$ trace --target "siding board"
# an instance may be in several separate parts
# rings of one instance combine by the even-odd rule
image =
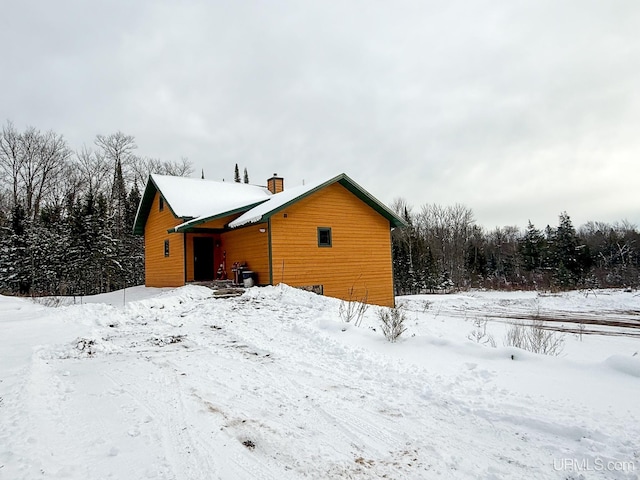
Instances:
[[[394,306],[390,234],[390,224],[387,220],[339,184],[333,184],[303,199],[271,217],[273,269],[273,283],[282,281],[292,286],[323,285],[325,295],[348,299],[353,288],[353,299],[361,299],[366,295],[369,303],[387,306]],[[319,247],[317,243],[317,227],[332,227],[332,247]]]
[[[171,287],[184,285],[185,278],[184,273],[184,234],[168,234],[167,230],[181,223],[182,219],[175,217],[165,203],[164,211],[159,211],[159,195],[157,191],[146,223],[144,233],[145,255],[145,285],[151,287]],[[169,257],[164,256],[164,241],[169,239]]]
[[[230,268],[234,262],[246,263],[249,269],[257,274],[257,284],[269,284],[268,247],[268,235],[266,231],[267,226],[263,223],[249,226],[227,232],[221,235],[222,249],[226,251],[227,267],[228,277],[232,278],[233,274]],[[263,228],[265,232],[259,232]]]

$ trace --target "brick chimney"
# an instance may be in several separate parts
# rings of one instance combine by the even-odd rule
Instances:
[[[277,173],[274,173],[272,177],[267,180],[267,186],[268,190],[275,194],[284,191],[284,178],[277,176]]]

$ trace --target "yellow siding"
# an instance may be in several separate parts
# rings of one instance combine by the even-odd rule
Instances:
[[[220,229],[224,228],[227,224],[236,218],[241,215],[239,214],[229,216],[225,217],[216,219],[202,224],[197,225],[196,229],[201,229],[205,228],[210,229]]]
[[[271,219],[273,284],[282,282],[294,286],[323,285],[325,295],[346,299],[362,299],[366,294],[368,303],[386,306],[394,306],[391,252],[390,226],[387,220],[337,182],[297,202],[290,207],[273,215]],[[317,227],[332,227],[332,247],[318,247]]]
[[[151,287],[183,286],[185,282],[184,271],[184,234],[167,234],[168,229],[182,223],[182,219],[174,217],[165,201],[163,212],[159,212],[159,194],[156,193],[145,227],[144,237],[145,245],[145,285]],[[169,257],[164,256],[164,241],[169,239]]]
[[[249,269],[257,273],[257,284],[269,284],[268,245],[268,234],[266,231],[266,224],[257,224],[224,233],[221,237],[221,249],[226,252],[226,267],[229,279],[234,277],[231,268],[234,262],[246,263]],[[266,232],[260,232],[261,228]]]

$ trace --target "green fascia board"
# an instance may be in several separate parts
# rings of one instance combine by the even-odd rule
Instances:
[[[334,183],[339,183],[345,188],[389,221],[392,228],[409,226],[406,222],[369,193],[349,177],[343,173],[325,182],[271,211],[267,213],[261,218],[260,222],[267,220],[277,213],[287,208],[293,204],[301,200]]]
[[[353,180],[343,173],[343,179],[339,180],[340,184],[388,220],[392,228],[402,227],[406,227],[408,226],[407,222],[390,209]]]
[[[144,228],[151,209],[156,192],[160,192],[160,196],[162,194],[150,175],[149,175],[145,189],[139,206],[136,215],[133,228],[134,235],[144,235]],[[170,204],[164,199],[165,206],[167,206],[173,215],[178,218]],[[188,218],[183,218],[183,221],[188,221]]]
[[[241,207],[225,212],[207,217],[192,222],[187,224],[180,227],[175,227],[169,230],[168,229],[168,233],[174,233],[187,231],[192,228],[204,223],[214,220],[222,218],[239,213],[243,213],[268,200],[266,199],[261,201],[257,202]]]
[[[229,229],[223,228],[190,228],[185,230],[180,230],[180,233],[196,233],[217,234],[221,234],[229,231]],[[170,234],[176,233],[173,228],[166,231]]]

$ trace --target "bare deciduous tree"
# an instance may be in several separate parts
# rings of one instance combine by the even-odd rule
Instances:
[[[193,166],[191,161],[185,157],[181,157],[180,161],[163,161],[153,158],[139,158],[134,167],[134,178],[136,183],[140,185],[145,185],[149,175],[153,173],[163,175],[184,176],[188,176],[193,173]]]
[[[460,204],[445,207],[435,204],[427,204],[422,207],[421,212],[415,217],[419,234],[424,237],[431,248],[441,272],[448,272],[456,285],[461,285],[465,277],[465,250],[473,233],[474,219],[472,210]]]
[[[113,173],[113,165],[107,160],[102,152],[89,149],[85,146],[75,154],[76,163],[82,180],[82,188],[97,195],[101,193],[107,195],[110,185],[110,180]]]
[[[8,121],[0,134],[0,167],[3,173],[3,177],[11,184],[12,203],[13,207],[19,203],[19,172],[21,167],[20,142],[20,135],[15,128],[12,122]]]
[[[117,132],[106,136],[102,135],[97,135],[94,144],[103,151],[104,156],[114,164],[119,160],[122,164],[124,168],[130,168],[134,158],[135,157],[133,153],[137,148],[134,137],[130,135],[126,135],[119,131]]]
[[[22,205],[28,218],[35,218],[39,213],[44,197],[50,193],[58,178],[58,174],[62,171],[67,163],[71,153],[63,137],[51,131],[43,133],[33,127],[28,127],[23,133],[19,133],[11,122],[7,122],[0,135],[0,164],[5,178],[11,185],[13,205]]]

